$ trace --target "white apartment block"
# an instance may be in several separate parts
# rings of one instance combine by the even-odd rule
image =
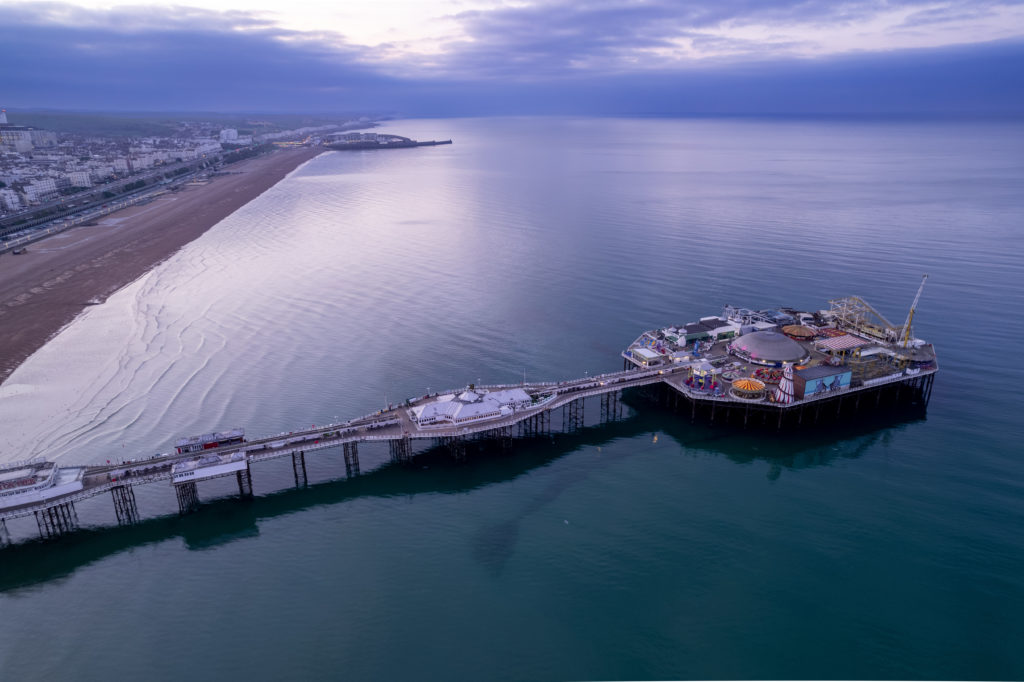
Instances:
[[[78,187],[92,187],[92,180],[88,171],[73,171],[66,174],[71,186]]]
[[[32,129],[30,132],[30,140],[35,147],[52,147],[57,146],[58,141],[56,132],[45,130],[40,130]]]
[[[44,179],[39,179],[26,186],[24,193],[27,199],[31,202],[41,202],[56,196],[57,192],[57,187],[54,179],[46,178]]]
[[[198,156],[209,153],[219,153],[222,149],[218,141],[210,139],[203,140],[197,140],[196,152]]]

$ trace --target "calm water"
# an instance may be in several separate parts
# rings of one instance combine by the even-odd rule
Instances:
[[[771,121],[513,119],[404,121],[383,129],[420,138],[455,138],[452,147],[321,156],[68,328],[0,388],[0,458],[42,455],[70,464],[166,452],[177,437],[238,424],[256,436],[362,414],[405,397],[467,384],[565,378],[619,368],[618,353],[640,330],[718,313],[723,305],[825,307],[830,297],[857,293],[899,323],[924,272],[931,275],[915,321],[918,334],[937,343],[942,369],[926,419],[874,419],[860,427],[775,438],[695,426],[634,395],[624,422],[453,464],[429,453],[407,468],[387,465],[387,447],[363,446],[361,477],[346,481],[340,452],[309,457],[310,489],[296,492],[287,460],[254,468],[255,501],[235,502],[225,481],[201,485],[202,511],[179,519],[170,486],[151,486],[137,493],[144,524],[116,530],[109,497],[78,505],[84,531],[54,544],[29,541],[35,522],[11,523],[17,545],[0,551],[0,676],[4,679],[199,679],[906,678],[1024,678],[1024,469],[1020,410],[1024,215],[1024,125],[1008,124]]]

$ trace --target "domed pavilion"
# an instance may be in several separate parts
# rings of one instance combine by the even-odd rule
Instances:
[[[805,360],[809,357],[808,351],[798,342],[777,331],[764,330],[746,334],[735,339],[731,342],[729,348],[736,355],[753,363],[772,366],[799,362]]]

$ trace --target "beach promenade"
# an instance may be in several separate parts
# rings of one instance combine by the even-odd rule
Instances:
[[[141,276],[232,213],[277,183],[298,166],[325,151],[319,147],[282,150],[225,167],[226,174],[217,176],[205,184],[188,185],[182,190],[164,195],[147,204],[134,206],[101,218],[94,226],[82,226],[33,244],[25,255],[0,255],[0,384],[24,361],[78,315],[87,306],[104,301],[110,295]]]

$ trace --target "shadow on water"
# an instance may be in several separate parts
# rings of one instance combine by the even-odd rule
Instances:
[[[689,413],[679,412],[641,397],[633,397],[628,404],[642,409],[660,424],[660,430],[686,450],[724,456],[741,465],[761,460],[771,463],[769,478],[777,478],[784,469],[796,470],[828,464],[838,458],[855,459],[877,444],[888,442],[901,430],[926,421],[926,410],[918,406],[905,406],[886,411],[866,411],[857,414],[855,418],[835,420],[777,431],[774,427],[753,426],[746,430],[742,426],[708,423],[707,419],[691,422]]]
[[[194,514],[155,516],[127,526],[86,527],[54,540],[27,540],[0,549],[0,593],[70,576],[77,569],[134,548],[181,538],[188,549],[200,551],[259,535],[259,521],[362,498],[412,496],[418,494],[461,493],[514,480],[572,453],[647,434],[663,434],[679,444],[685,454],[723,455],[742,465],[760,459],[771,462],[770,478],[777,478],[784,469],[794,470],[827,464],[837,458],[857,458],[879,441],[923,418],[902,416],[875,416],[852,425],[838,425],[769,437],[725,427],[695,424],[639,398],[626,401],[644,409],[621,421],[585,427],[575,433],[519,440],[510,455],[485,447],[464,462],[454,462],[445,448],[432,448],[414,456],[411,465],[386,464],[358,477],[334,479],[300,488],[289,488],[247,499],[228,497],[206,502]],[[521,520],[558,498],[562,493],[600,469],[631,455],[629,449],[611,448],[582,467],[562,468],[536,494],[526,499],[513,517],[486,527],[473,539],[474,557],[489,569],[499,573],[514,550]]]
[[[675,412],[636,392],[623,401],[634,409],[634,416],[625,423],[613,423],[591,428],[599,438],[587,442],[585,434],[572,446],[554,444],[551,458],[588,446],[597,446],[622,438],[632,438],[644,433],[662,433],[675,441],[686,454],[723,455],[741,465],[761,459],[770,462],[768,480],[777,480],[785,469],[797,470],[827,464],[838,458],[858,458],[881,441],[891,437],[894,430],[924,419],[923,412],[902,410],[894,413],[862,415],[852,423],[825,424],[808,426],[799,432],[770,433],[742,431],[733,426],[692,423]],[[522,522],[556,499],[565,491],[602,468],[631,455],[627,452],[613,450],[599,458],[589,460],[586,467],[559,470],[543,488],[525,500],[515,513],[502,521],[484,526],[473,539],[473,555],[491,574],[499,574],[514,553]]]

